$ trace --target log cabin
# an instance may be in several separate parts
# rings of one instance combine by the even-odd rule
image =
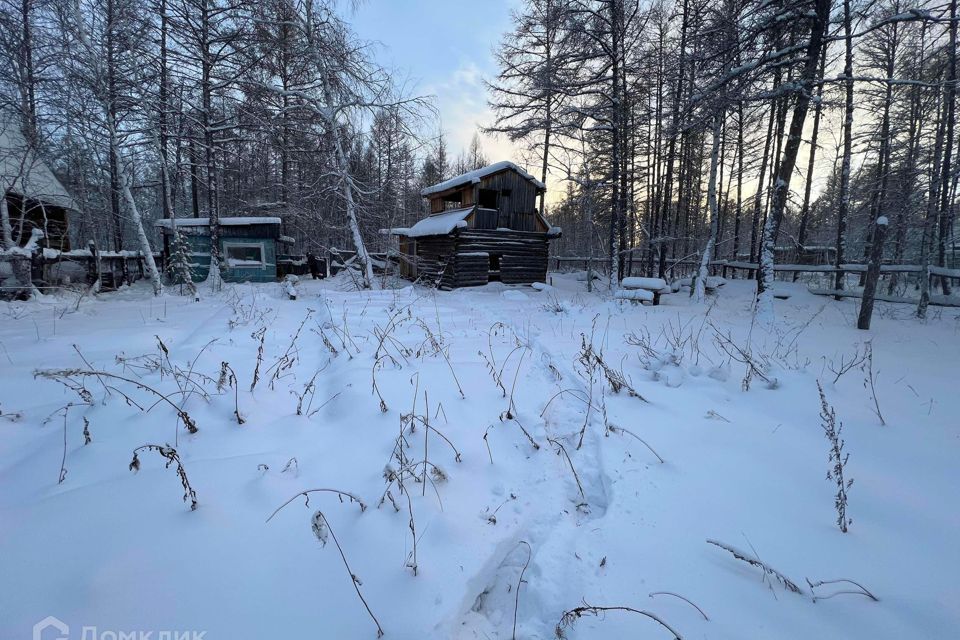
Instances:
[[[391,233],[399,238],[402,276],[446,289],[483,285],[494,280],[510,284],[526,284],[545,281],[550,239],[560,236],[560,229],[550,225],[537,209],[536,198],[546,192],[544,184],[513,163],[504,161],[463,174],[422,190],[421,195],[429,201],[429,214],[410,228],[392,229]]]

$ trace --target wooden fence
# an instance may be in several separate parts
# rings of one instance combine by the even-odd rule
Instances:
[[[775,275],[794,274],[794,279],[803,274],[808,274],[808,285],[812,294],[840,297],[861,298],[863,293],[855,289],[836,290],[833,286],[833,278],[823,277],[840,273],[861,275],[867,272],[867,264],[824,265],[774,264]],[[589,266],[597,272],[606,273],[609,268],[609,259],[601,257],[555,256],[550,258],[551,268],[556,271],[573,270],[586,270]],[[708,264],[709,273],[727,278],[754,278],[759,267],[758,263],[728,260],[715,260]],[[933,293],[936,280],[960,281],[960,270],[930,265],[929,269],[931,297],[931,304],[937,306],[960,307],[960,299]],[[912,288],[918,289],[924,269],[923,265],[899,265],[885,264],[880,267],[881,277],[901,273],[912,277]],[[667,279],[673,279],[691,276],[699,269],[700,263],[694,259],[667,263]],[[874,299],[888,302],[917,304],[920,299],[889,293],[877,294]],[[636,260],[631,265],[628,260],[625,276],[641,275],[646,263]]]

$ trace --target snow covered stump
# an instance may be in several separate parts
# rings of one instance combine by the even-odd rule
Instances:
[[[290,300],[296,300],[298,296],[296,286],[299,282],[299,277],[294,274],[287,274],[282,283],[283,290],[288,296]]]
[[[657,305],[662,294],[672,292],[665,281],[660,278],[636,277],[627,277],[622,280],[621,285],[623,288],[615,292],[614,297],[620,300],[628,300],[634,303],[650,302]]]

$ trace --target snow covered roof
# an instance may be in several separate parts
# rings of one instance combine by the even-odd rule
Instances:
[[[219,221],[221,226],[273,225],[277,225],[281,224],[281,219],[277,217],[220,217]],[[177,218],[172,221],[168,219],[157,220],[154,224],[159,228],[171,228],[171,222],[175,223],[177,227],[194,227],[209,226],[209,218]]]
[[[442,213],[433,215],[421,220],[403,234],[409,237],[419,237],[437,235],[445,235],[451,233],[455,228],[467,226],[466,219],[474,210],[473,206],[446,211]]]
[[[428,196],[469,184],[476,184],[486,177],[505,170],[514,170],[527,180],[532,182],[540,189],[545,189],[545,185],[523,169],[509,161],[503,161],[471,171],[426,188],[421,191],[421,196]]]
[[[0,114],[0,188],[8,190],[33,200],[37,200],[68,209],[77,210],[77,205],[50,169],[35,153],[28,145],[13,117],[8,114]]]

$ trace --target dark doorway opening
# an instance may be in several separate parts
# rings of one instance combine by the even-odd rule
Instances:
[[[501,281],[500,262],[501,256],[497,254],[489,254],[489,270],[488,281]]]
[[[478,204],[480,208],[493,209],[498,209],[498,193],[496,190],[488,189],[480,189],[478,196]]]

